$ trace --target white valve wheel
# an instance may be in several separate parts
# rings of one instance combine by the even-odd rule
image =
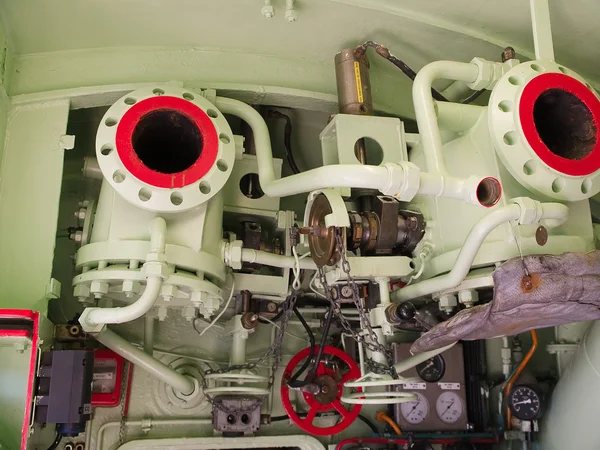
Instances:
[[[566,201],[576,201],[589,198],[600,191],[600,102],[592,87],[581,77],[572,71],[551,61],[532,61],[517,65],[505,74],[494,87],[489,101],[489,128],[494,146],[501,161],[515,179],[530,190],[546,197]]]
[[[123,97],[110,107],[99,126],[96,141],[96,151],[99,165],[106,179],[117,192],[134,205],[147,210],[162,212],[177,212],[189,210],[207,201],[221,190],[230,176],[235,158],[235,146],[233,134],[223,115],[206,99],[200,94],[171,85],[136,90]]]

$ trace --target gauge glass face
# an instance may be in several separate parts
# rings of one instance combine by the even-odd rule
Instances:
[[[430,383],[439,381],[444,375],[445,371],[445,361],[441,355],[437,355],[416,366],[417,373],[423,380]]]
[[[438,398],[436,402],[436,411],[440,419],[445,423],[455,423],[460,419],[463,413],[463,404],[461,398],[454,392],[443,392]]]
[[[416,401],[401,403],[401,413],[404,419],[408,422],[412,424],[419,424],[423,422],[427,417],[429,413],[429,404],[426,398],[422,394],[415,392],[417,396],[417,400]]]
[[[518,418],[522,420],[534,420],[539,416],[541,409],[541,403],[539,395],[535,391],[535,390],[527,386],[520,386],[513,389],[509,398],[509,406],[513,414]]]

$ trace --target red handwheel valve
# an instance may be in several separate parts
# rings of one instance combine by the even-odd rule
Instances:
[[[296,369],[310,353],[310,347],[302,350],[290,360],[284,371],[281,386],[281,397],[284,409],[292,422],[306,432],[319,436],[326,436],[338,433],[344,430],[358,417],[362,405],[348,405],[350,409],[346,408],[340,400],[343,392],[344,383],[360,378],[361,374],[359,367],[348,354],[334,347],[324,346],[322,357],[317,368],[310,392],[305,391],[301,392],[309,408],[308,412],[305,417],[301,417],[293,408],[290,397],[291,393],[287,383]],[[317,413],[336,411],[341,415],[341,420],[334,425],[326,427],[320,427],[314,424]],[[336,364],[329,364],[334,360]],[[318,351],[319,345],[314,350]]]

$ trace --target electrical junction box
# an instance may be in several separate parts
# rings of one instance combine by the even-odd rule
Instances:
[[[452,431],[467,430],[468,425],[466,397],[465,375],[462,344],[457,344],[448,350],[421,364],[400,374],[403,378],[409,378],[415,380],[399,386],[396,390],[414,392],[417,396],[417,401],[403,403],[395,406],[395,418],[401,429],[407,431]],[[395,363],[406,359],[411,356],[410,349],[411,343],[401,343],[392,345]]]

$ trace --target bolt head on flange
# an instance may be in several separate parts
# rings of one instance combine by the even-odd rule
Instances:
[[[163,86],[140,89],[125,95],[109,108],[99,126],[96,141],[96,152],[99,165],[105,178],[117,192],[134,205],[147,210],[162,212],[179,212],[188,210],[206,202],[221,190],[230,176],[235,159],[235,145],[232,132],[225,118],[211,103],[200,94],[172,86]]]

